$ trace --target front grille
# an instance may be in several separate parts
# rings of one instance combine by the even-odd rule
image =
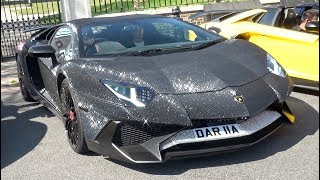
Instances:
[[[113,138],[113,143],[114,143],[119,146],[122,146],[135,145],[143,143],[155,137],[161,136],[177,132],[183,128],[183,126],[168,125],[162,124],[144,124],[136,122],[121,122],[117,127],[116,131]]]
[[[230,124],[239,124],[247,120],[252,117],[237,117],[235,118],[226,118],[208,119],[193,119],[191,120],[193,127],[191,128],[197,128],[214,126]],[[276,102],[275,102],[266,108],[266,110],[272,110],[281,113],[282,109],[282,104],[280,104]]]
[[[267,136],[277,129],[286,122],[284,118],[280,117],[272,123],[267,126],[264,128],[250,135],[246,136],[227,139],[224,139],[212,141],[208,141],[193,143],[179,144],[171,147],[162,151],[162,155],[165,155],[166,153],[184,151],[189,151],[196,150],[199,152],[203,149],[208,149],[215,148],[217,149],[212,149],[212,152],[217,151],[224,151],[228,149],[234,149],[241,146],[238,145],[241,145],[248,146],[258,142],[260,140]]]
[[[241,118],[237,118],[227,119],[194,119],[190,120],[192,121],[193,128],[207,127],[212,126],[222,125],[229,124],[233,124],[238,123],[238,124],[248,119],[245,117]]]

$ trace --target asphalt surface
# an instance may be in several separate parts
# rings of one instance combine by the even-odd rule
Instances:
[[[286,124],[273,134],[254,146],[235,152],[207,157],[174,161],[169,161],[163,164],[142,164],[135,165],[114,161],[93,153],[86,155],[79,155],[73,152],[68,144],[62,122],[44,107],[36,103],[29,103],[22,101],[18,87],[2,87],[1,94],[1,178],[6,179],[115,179],[140,179],[211,179],[291,179],[319,179],[319,96],[302,94],[294,92],[288,100],[289,105],[296,116],[296,124]]]

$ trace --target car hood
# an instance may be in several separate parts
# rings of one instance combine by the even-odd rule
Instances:
[[[110,59],[89,59],[86,63],[81,65],[81,68],[86,69],[90,75],[99,80],[108,80],[120,82],[124,82],[147,87],[154,89],[158,93],[178,94],[204,92],[218,91],[231,86],[241,86],[245,84],[256,80],[268,73],[266,66],[266,52],[251,43],[241,40],[227,40],[204,49],[198,50],[175,53],[151,56],[121,56]]]

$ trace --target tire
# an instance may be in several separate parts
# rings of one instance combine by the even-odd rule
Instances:
[[[16,62],[17,66],[17,70],[18,74],[19,84],[21,92],[22,97],[24,101],[31,102],[35,102],[35,100],[30,96],[29,89],[25,87],[25,78],[22,72],[22,69],[19,61],[17,60]]]
[[[83,154],[87,153],[89,151],[86,143],[84,135],[84,131],[78,114],[77,113],[76,107],[73,105],[75,104],[70,89],[69,83],[67,79],[64,79],[62,82],[61,87],[59,91],[60,95],[62,111],[63,115],[66,119],[66,124],[67,136],[69,143],[71,147],[76,153]]]

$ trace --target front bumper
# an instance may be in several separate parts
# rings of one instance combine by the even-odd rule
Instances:
[[[261,140],[273,132],[289,120],[283,113],[272,110],[266,110],[251,118],[238,124],[242,133],[239,135],[230,136],[226,140],[219,137],[215,137],[208,140],[198,138],[197,140],[193,133],[193,127],[186,127],[183,129],[177,130],[171,134],[169,129],[166,133],[158,134],[146,141],[138,144],[123,143],[121,144],[115,139],[119,133],[117,132],[122,122],[113,121],[107,125],[95,141],[90,141],[88,144],[89,149],[111,158],[133,163],[157,163],[172,159],[206,155],[214,153],[237,149],[253,145]],[[132,137],[135,135],[132,129],[126,129],[126,132],[131,132]],[[136,136],[142,136],[142,134],[136,134]],[[126,136],[127,140],[130,136]]]
[[[165,161],[172,158],[210,153],[224,151],[252,145],[265,137],[274,131],[286,122],[294,122],[294,117],[285,102],[292,89],[292,80],[288,77],[282,78],[270,73],[263,78],[248,84],[238,87],[229,87],[217,92],[198,93],[175,95],[158,95],[144,108],[126,107],[115,104],[111,101],[97,98],[91,99],[85,94],[78,94],[78,105],[82,119],[86,139],[89,149],[93,151],[111,158],[134,163],[156,163]],[[240,136],[230,137],[227,139],[212,139],[207,141],[195,140],[192,129],[200,127],[213,126],[212,121],[223,120],[228,117],[231,122],[222,122],[228,124],[237,123],[244,133]],[[234,100],[235,95],[242,95],[245,99],[244,103],[239,103]],[[210,121],[211,126],[208,123],[198,124],[199,121]],[[240,120],[237,118],[250,118],[246,120]]]

